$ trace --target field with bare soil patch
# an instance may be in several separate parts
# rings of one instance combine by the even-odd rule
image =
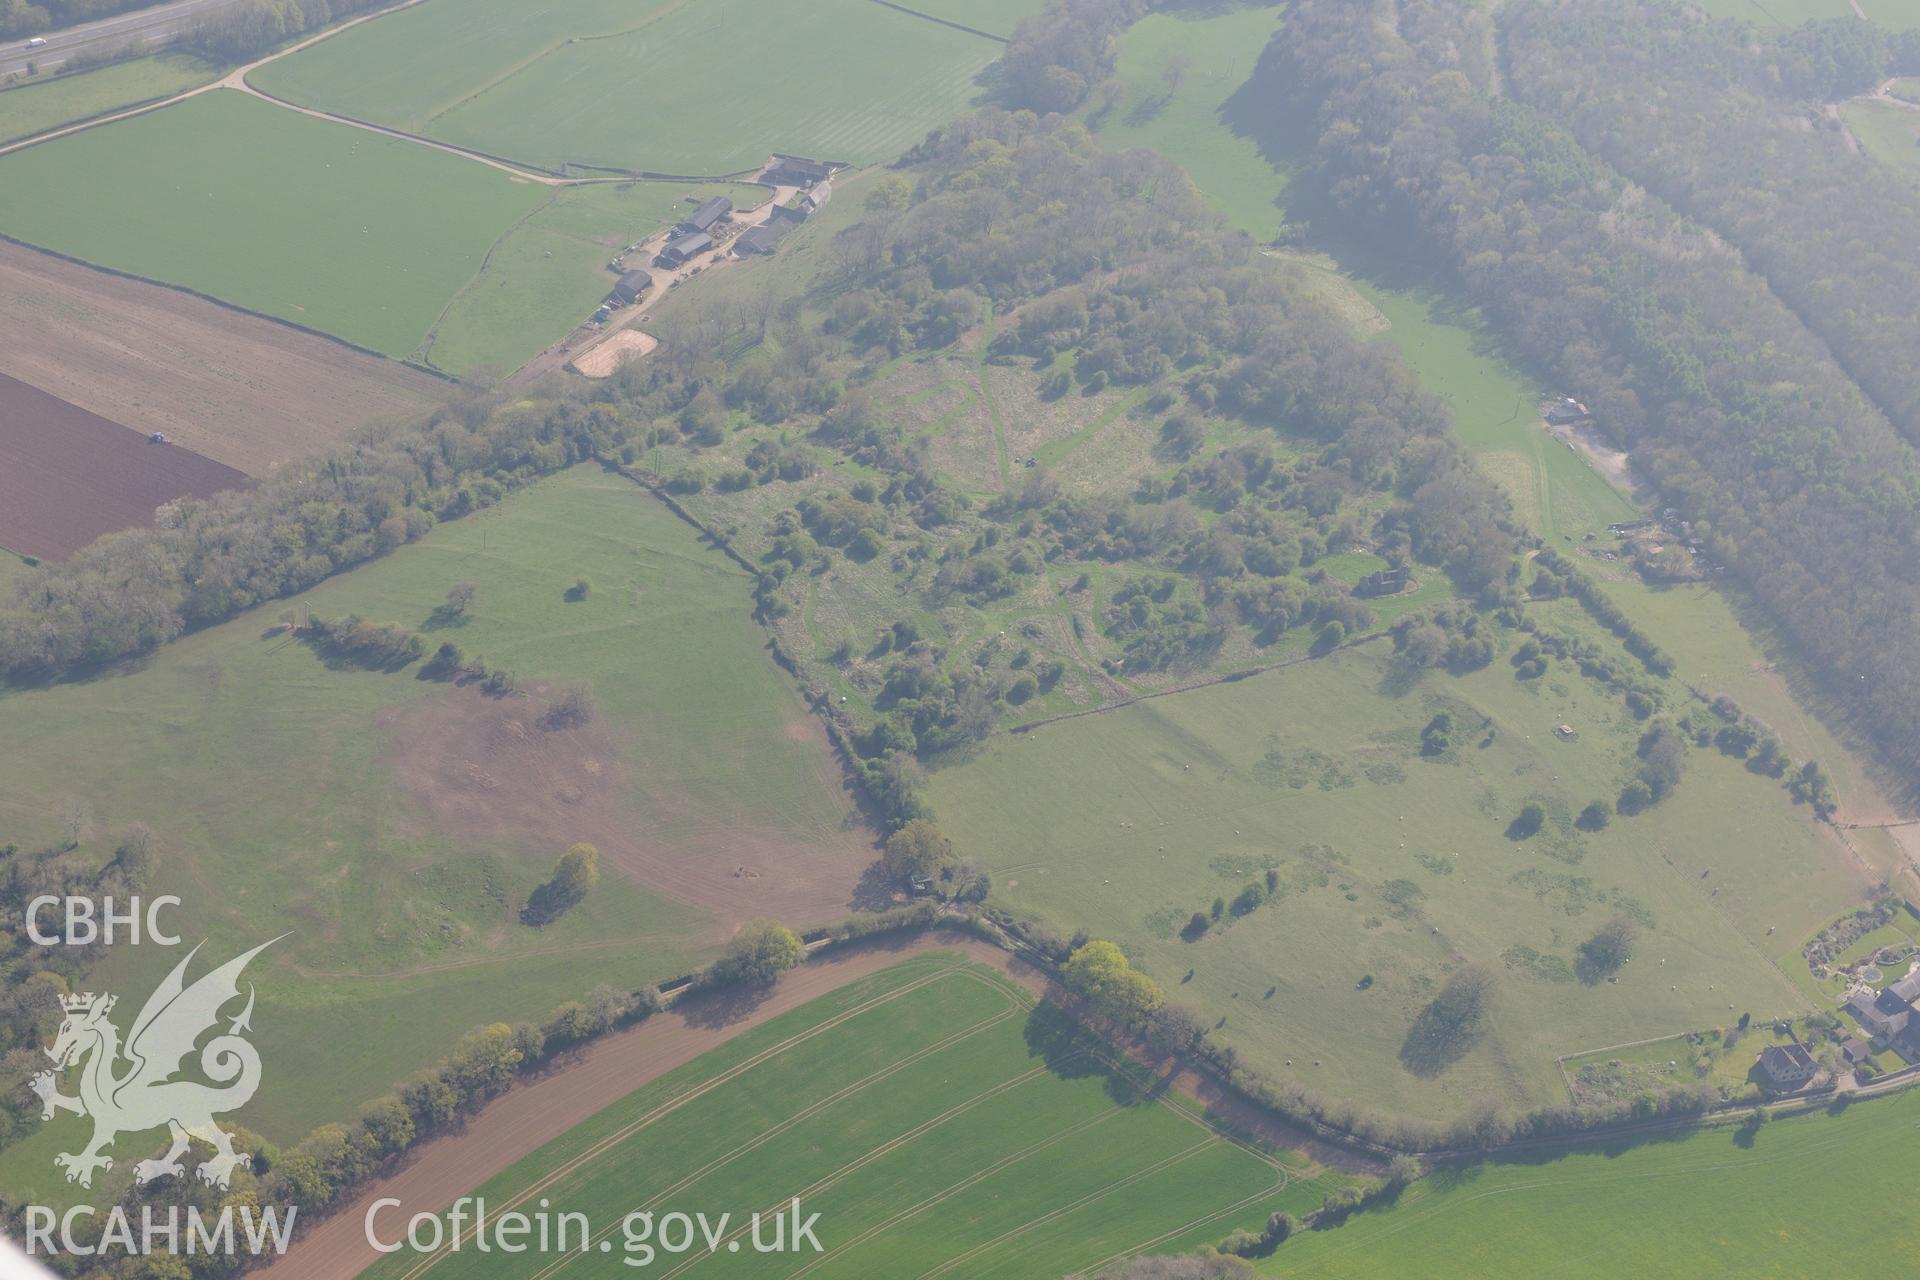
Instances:
[[[171,289],[95,271],[24,247],[0,241],[0,372],[40,387],[84,409],[144,433],[163,431],[182,446],[252,475],[262,475],[277,464],[325,449],[370,422],[417,415],[445,396],[448,384],[410,368]]]
[[[604,982],[637,988],[703,964],[739,917],[770,913],[803,928],[846,916],[877,851],[818,724],[770,657],[751,615],[751,580],[632,482],[586,466],[545,480],[358,569],[165,646],[146,660],[74,683],[0,690],[0,829],[26,849],[63,841],[77,812],[79,857],[104,861],[131,822],[152,828],[159,852],[150,892],[181,896],[180,932],[228,954],[286,932],[258,969],[260,1051],[276,1074],[249,1109],[249,1128],[283,1145],[394,1085],[478,1023],[541,1017]],[[281,617],[290,607],[323,619],[355,614],[459,646],[465,662],[513,672],[517,692],[491,698],[476,685],[422,678],[422,663],[371,671],[289,634]],[[582,903],[536,928],[521,911],[568,845],[598,844],[602,877]],[[65,1192],[51,1157],[71,1135],[52,1125],[0,1154],[0,1193],[16,1204]],[[157,947],[111,951],[94,978],[111,990],[149,989],[178,958]],[[592,711],[582,724],[555,729],[546,712],[560,689],[589,690]],[[474,584],[470,605],[453,617],[441,607],[455,582]]]
[[[726,927],[755,916],[773,915],[807,921],[833,919],[848,912],[852,876],[843,850],[796,844],[780,831],[757,826],[743,816],[739,824],[693,822],[672,839],[662,832],[662,812],[670,807],[689,819],[684,800],[670,787],[640,787],[626,762],[633,756],[603,719],[559,729],[541,722],[539,697],[499,701],[468,687],[380,715],[389,743],[383,759],[417,808],[419,833],[506,841],[538,849],[558,830],[597,846],[604,866],[621,869],[654,892],[706,910]],[[803,716],[780,731],[782,739],[812,752],[826,749],[819,723]]]

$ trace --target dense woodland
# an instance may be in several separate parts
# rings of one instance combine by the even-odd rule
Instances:
[[[1792,639],[1833,698],[1869,727],[1886,760],[1910,771],[1920,755],[1920,476],[1912,448],[1806,326],[1726,240],[1626,179],[1539,112],[1495,92],[1494,42],[1483,11],[1425,0],[1300,0],[1262,59],[1260,74],[1318,138],[1314,170],[1345,217],[1366,234],[1445,266],[1533,365],[1577,392],[1669,500],[1691,519],[1717,561],[1731,565]]]
[[[1511,93],[1571,130],[1582,146],[1734,244],[1909,440],[1920,444],[1920,366],[1913,337],[1920,329],[1920,203],[1910,179],[1860,151],[1825,103],[1874,90],[1892,75],[1920,73],[1920,30],[1895,37],[1850,17],[1793,28],[1760,38],[1743,22],[1705,22],[1677,0],[1565,0],[1561,3],[1513,6],[1501,15]]]

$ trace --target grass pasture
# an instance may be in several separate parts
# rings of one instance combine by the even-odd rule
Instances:
[[[1478,314],[1454,308],[1444,296],[1414,285],[1392,288],[1363,280],[1359,290],[1390,321],[1379,340],[1395,344],[1429,389],[1447,401],[1454,414],[1456,435],[1477,458],[1484,470],[1507,490],[1522,521],[1549,541],[1566,544],[1593,532],[1604,535],[1608,523],[1638,518],[1640,511],[1579,453],[1550,435],[1541,425],[1537,409],[1540,388],[1507,362]]]
[[[1740,18],[1760,26],[1792,26],[1803,22],[1855,16],[1847,0],[1694,0],[1698,8],[1715,17]],[[1897,0],[1882,0],[1882,3],[1897,3]]]
[[[1115,939],[1176,999],[1197,1007],[1225,1042],[1284,1077],[1404,1115],[1455,1116],[1478,1104],[1543,1105],[1564,1099],[1555,1056],[1810,1007],[1820,997],[1792,975],[1800,943],[1861,893],[1860,878],[1773,784],[1710,752],[1695,752],[1686,779],[1661,806],[1595,834],[1575,830],[1570,818],[1590,799],[1614,796],[1630,772],[1639,727],[1612,697],[1564,667],[1522,683],[1503,660],[1464,678],[1432,672],[1408,690],[1366,649],[996,739],[975,758],[933,772],[927,795],[960,854],[990,869],[996,901],[1060,929]],[[1417,1012],[1455,967],[1472,961],[1502,977],[1491,1033],[1457,1062],[1403,1061],[1403,1042]],[[1577,947],[1615,912],[1637,920],[1642,938],[1616,981],[1576,979]],[[1190,916],[1260,880],[1271,867],[1281,886],[1275,899],[1190,941],[1182,935]],[[1419,731],[1442,708],[1455,716],[1457,742],[1439,757],[1421,754]],[[1541,802],[1550,817],[1541,835],[1516,841],[1504,829],[1527,800]],[[1560,722],[1578,727],[1572,742],[1554,735]]]
[[[1920,182],[1920,111],[1873,99],[1855,99],[1841,104],[1840,110],[1846,126],[1875,159],[1913,181]]]
[[[217,74],[213,67],[187,55],[163,54],[118,63],[70,75],[26,82],[0,93],[0,144],[42,133],[69,123],[87,120],[144,103],[162,99],[211,81]]]
[[[763,5],[750,0],[651,0],[637,9],[600,0],[566,0],[536,9],[503,0],[429,2],[363,25],[265,68],[255,76],[260,88],[291,101],[404,129],[556,171],[568,165],[632,172],[729,175],[757,168],[771,150],[866,164],[890,159],[984,96],[979,74],[1001,54],[1000,42],[866,0],[826,0],[806,5]]]
[[[1778,1120],[1753,1135],[1722,1127],[1622,1149],[1603,1145],[1436,1171],[1389,1206],[1358,1215],[1336,1230],[1300,1233],[1260,1266],[1261,1273],[1296,1280],[1367,1280],[1384,1275],[1415,1274],[1435,1280],[1548,1275],[1573,1280],[1605,1280],[1624,1275],[1735,1275],[1773,1280],[1861,1271],[1899,1274],[1920,1267],[1920,1241],[1912,1192],[1912,1137],[1920,1118],[1920,1093],[1909,1091],[1892,1098],[1858,1103],[1839,1116],[1814,1115]]]
[[[1860,16],[1889,29],[1902,30],[1920,27],[1920,0],[1847,0],[1693,0],[1697,7],[1713,16],[1745,19],[1761,27],[1792,26],[1807,22]]]
[[[740,914],[775,913],[812,892],[805,914],[844,915],[846,892],[873,856],[832,758],[750,622],[747,581],[667,511],[622,479],[583,468],[548,480],[300,597],[299,609],[396,621],[513,670],[523,682],[574,681],[592,687],[596,717],[585,730],[545,731],[538,698],[487,699],[476,690],[332,662],[274,628],[279,602],[171,644],[134,670],[0,696],[8,736],[0,751],[0,829],[26,849],[64,838],[66,798],[87,798],[81,856],[106,860],[120,831],[137,820],[155,829],[160,853],[151,891],[181,896],[181,935],[225,956],[291,930],[260,963],[259,1045],[274,1074],[246,1123],[278,1143],[342,1115],[443,1053],[477,1023],[541,1016],[600,982],[639,984],[685,972]],[[519,923],[517,907],[576,838],[602,848],[602,882],[580,907],[540,930]],[[49,1153],[72,1135],[55,1124],[0,1158],[0,1184],[16,1203],[53,1172]],[[102,987],[129,995],[149,988],[178,955],[148,946],[115,948],[95,974]],[[464,621],[429,625],[450,584],[466,579],[479,589]],[[581,574],[595,583],[587,600],[565,604],[562,591]],[[764,876],[736,879],[735,867],[759,862]]]
[[[1140,19],[1119,37],[1116,76],[1125,93],[1109,107],[1098,93],[1085,112],[1087,121],[1110,149],[1143,148],[1158,151],[1185,168],[1199,190],[1236,224],[1260,240],[1272,240],[1284,221],[1280,206],[1288,174],[1269,165],[1256,139],[1225,124],[1231,98],[1252,75],[1260,54],[1282,20],[1282,9],[1268,4],[1152,13]],[[1178,65],[1179,71],[1169,79],[1169,67]]]
[[[478,1189],[492,1206],[532,1199],[587,1216],[611,1248],[544,1259],[542,1279],[614,1275],[624,1270],[620,1220],[631,1211],[700,1207],[711,1216],[730,1211],[742,1247],[653,1260],[672,1275],[1059,1276],[1147,1247],[1191,1249],[1285,1207],[1297,1214],[1318,1204],[1326,1192],[1293,1157],[1269,1158],[1225,1139],[1175,1096],[1149,1097],[1150,1078],[1110,1066],[1071,1024],[990,969],[933,953],[904,962],[770,1021],[635,1092]],[[477,1253],[470,1244],[430,1260],[405,1252],[366,1271],[370,1280],[429,1275],[461,1280],[528,1276],[528,1259]],[[796,1197],[819,1219],[822,1254],[762,1256],[745,1247],[745,1218]]]
[[[1009,37],[1021,20],[1038,15],[1045,8],[1043,0],[902,0],[902,6],[923,15],[958,23],[1002,37]]]
[[[35,569],[16,553],[0,548],[0,598],[6,597],[34,575]]]

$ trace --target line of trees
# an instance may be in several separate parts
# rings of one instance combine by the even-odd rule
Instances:
[[[0,0],[0,39],[8,40],[32,36],[45,31],[64,28],[149,7],[160,0]]]
[[[178,37],[179,48],[215,63],[241,63],[264,55],[288,39],[321,29],[337,21],[389,5],[395,0],[244,0],[200,17]]]
[[[1318,134],[1314,172],[1351,227],[1377,241],[1406,247],[1449,270],[1529,362],[1577,391],[1672,504],[1711,531],[1704,539],[1715,562],[1728,564],[1779,622],[1833,700],[1869,729],[1886,762],[1920,783],[1920,583],[1908,569],[1920,559],[1920,468],[1910,447],[1811,333],[1727,242],[1620,175],[1541,112],[1494,92],[1488,10],[1425,0],[1300,0],[1264,55],[1257,75],[1284,109]]]

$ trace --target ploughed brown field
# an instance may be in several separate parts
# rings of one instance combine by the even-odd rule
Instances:
[[[449,384],[399,363],[358,352],[330,340],[174,290],[98,271],[0,240],[0,371],[141,433],[161,431],[183,446],[254,476],[282,463],[323,451],[370,423],[417,417],[448,398]]]
[[[181,496],[204,496],[247,483],[244,473],[175,444],[152,444],[145,435],[71,404],[19,380],[0,373],[0,547],[38,558],[63,558],[105,533],[150,523],[158,506]]]

